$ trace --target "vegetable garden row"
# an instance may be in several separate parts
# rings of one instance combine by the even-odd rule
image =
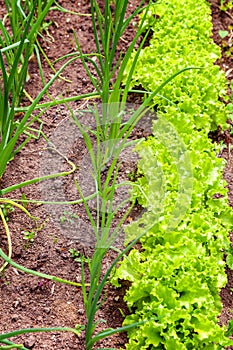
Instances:
[[[130,16],[126,16],[128,0],[105,1],[104,12],[96,0],[91,0],[91,16],[96,48],[94,52],[87,54],[83,53],[75,33],[76,51],[61,58],[65,62],[49,81],[45,82],[40,56],[45,54],[38,41],[37,36],[46,15],[53,5],[62,10],[57,2],[5,2],[8,14],[1,24],[1,39],[0,59],[2,86],[0,93],[0,177],[4,174],[9,163],[31,138],[34,126],[48,109],[54,105],[65,104],[70,112],[72,120],[81,134],[89,153],[95,190],[90,196],[86,196],[76,180],[77,200],[65,204],[83,204],[95,239],[95,250],[92,257],[80,256],[81,272],[81,283],[42,273],[22,266],[13,261],[11,238],[4,208],[0,206],[0,214],[8,245],[8,252],[0,248],[2,265],[1,272],[9,265],[24,272],[53,281],[81,287],[87,323],[71,328],[57,327],[20,329],[0,335],[0,349],[27,349],[24,345],[13,342],[11,337],[37,332],[71,331],[77,336],[85,331],[86,350],[95,349],[100,340],[122,331],[127,331],[128,337],[127,349],[139,350],[148,349],[222,349],[233,345],[231,326],[220,326],[218,320],[222,306],[219,294],[228,281],[225,271],[226,263],[232,268],[232,252],[229,233],[232,229],[232,210],[228,204],[226,183],[222,178],[225,161],[218,156],[221,146],[211,141],[207,135],[219,126],[224,130],[228,128],[227,119],[231,117],[231,110],[225,105],[228,101],[226,76],[214,62],[221,56],[220,48],[213,43],[210,4],[205,0],[160,0],[139,5]],[[44,102],[40,101],[54,82],[71,62],[77,59],[81,61],[93,86],[93,92],[77,96]],[[104,289],[108,281],[118,287],[123,279],[131,283],[124,298],[130,311],[121,328],[97,331],[99,322],[97,315],[104,302]],[[0,204],[19,208],[33,220],[27,209],[27,203],[47,204],[40,199],[32,201],[26,197],[12,201],[7,195],[15,190],[40,181],[67,176],[77,170],[77,165],[62,155],[72,170],[56,172],[0,189]],[[21,99],[25,92],[29,60],[34,51],[37,59],[43,88],[29,106],[21,106]],[[119,158],[132,143],[140,157],[133,181],[118,182]],[[82,100],[90,100],[86,110],[95,117],[95,130],[82,124],[67,103]],[[153,135],[145,139],[129,140],[130,133],[147,113],[153,113]],[[113,247],[135,202],[145,210],[142,216],[125,228],[125,247],[120,250]],[[118,57],[118,46],[129,25],[138,14],[140,18],[135,37],[123,57]],[[130,185],[130,198],[116,206],[115,201],[118,188]],[[130,93],[141,93],[141,104],[137,109],[129,110],[127,103]],[[113,250],[119,253],[106,272],[102,271],[104,258]],[[101,104],[101,111],[90,101],[95,97]],[[20,145],[21,135],[26,133],[28,138]],[[128,208],[122,216],[122,210],[127,202]],[[133,47],[143,37],[136,51]],[[94,215],[92,208],[94,199],[96,203]],[[133,247],[139,241],[140,249]],[[54,146],[53,151],[61,155]],[[125,123],[124,114],[129,118]],[[55,206],[59,203],[49,202]]]

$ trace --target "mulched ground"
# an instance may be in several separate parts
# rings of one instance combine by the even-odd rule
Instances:
[[[40,280],[36,277],[27,275],[9,267],[0,279],[0,311],[1,321],[0,328],[1,332],[30,327],[73,326],[86,323],[82,296],[80,288]],[[53,218],[43,206],[29,205],[29,209],[32,215],[40,218],[40,223],[37,225],[17,209],[10,213],[8,222],[12,237],[13,251],[13,259],[18,263],[35,270],[80,282],[80,265],[71,258],[69,251],[70,247],[88,256],[92,255],[92,249],[79,243],[54,223]],[[50,38],[43,32],[44,37],[40,39],[40,43],[51,61],[65,54],[73,52],[75,45],[73,28],[77,34],[82,50],[86,53],[93,51],[93,34],[90,17],[71,14],[58,11],[51,11],[47,20],[52,22],[49,27]],[[42,137],[37,140],[32,140],[15,158],[9,165],[1,183],[1,188],[32,178],[37,177],[40,171],[46,144]],[[52,350],[72,349],[83,350],[85,346],[84,334],[77,338],[70,333],[56,332],[36,334],[16,338],[16,342],[23,342],[26,347],[37,350],[43,349]],[[57,98],[61,93],[65,96],[71,96],[93,91],[81,62],[77,60],[65,70],[62,75],[68,82],[61,79],[56,81],[49,91],[50,95]],[[97,316],[107,321],[98,328],[116,327],[121,326],[123,320],[122,313],[128,312],[123,300],[125,288],[117,289],[107,285],[106,290],[106,300]],[[213,36],[216,43],[223,46],[223,58],[218,62],[225,71],[229,82],[233,77],[232,57],[227,57],[226,52],[231,44],[230,38],[220,39],[218,30],[227,30],[233,21],[233,10],[226,13],[220,11],[218,2],[213,0],[212,5],[214,30]],[[68,115],[65,105],[51,108],[42,118],[43,122],[43,131],[49,137],[54,134],[55,130]],[[229,284],[222,292],[223,308],[220,322],[224,323],[232,318],[232,301],[233,275],[232,271],[228,271]],[[34,98],[41,89],[41,85],[35,60],[31,60],[29,69],[30,79],[26,91]],[[232,156],[226,148],[221,154],[227,161],[224,177],[228,181],[229,191],[229,202],[233,207],[233,185]],[[90,14],[90,7],[89,0],[74,1],[62,0],[58,3],[68,9],[84,14]],[[19,198],[24,194],[27,198],[36,199],[41,199],[41,188],[37,185],[33,185],[9,194],[13,198]],[[122,333],[97,343],[99,347],[123,348],[127,340],[126,334]],[[76,146],[78,156],[73,154],[72,161],[84,155],[83,144],[82,140],[78,138]],[[122,51],[133,38],[134,30],[132,26],[122,41]],[[34,241],[30,243],[23,239],[23,231],[35,231]],[[104,262],[103,271],[110,265],[116,254],[110,251]],[[48,80],[52,72],[43,61],[45,79]],[[82,107],[81,103],[72,102],[69,106],[75,110]],[[0,228],[1,242],[6,245],[6,240],[2,228]],[[221,134],[217,136],[228,142],[232,139]],[[3,14],[4,2],[0,0],[0,14]],[[138,2],[131,0],[129,9],[133,8]],[[130,170],[131,162],[125,167]],[[55,67],[59,68],[62,63],[58,63]],[[45,96],[44,101],[49,99]],[[81,217],[84,212],[80,211]]]

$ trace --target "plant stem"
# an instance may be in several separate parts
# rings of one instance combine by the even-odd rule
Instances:
[[[19,270],[32,275],[57,282],[63,283],[65,284],[72,285],[77,287],[81,287],[82,285],[83,284],[64,279],[51,275],[46,274],[33,270],[27,268],[23,266],[16,263],[12,260],[5,254],[1,248],[0,249],[0,257],[12,266]],[[0,338],[1,340],[1,335]]]
[[[14,191],[18,189],[35,183],[46,180],[69,175],[75,171],[76,169],[76,167],[74,163],[70,161],[63,155],[62,155],[66,160],[69,165],[71,166],[71,169],[72,170],[59,173],[51,174],[25,181],[20,183],[21,184],[16,184],[8,187],[4,189],[0,190],[0,195],[3,196],[8,193]],[[60,154],[61,156],[61,153],[57,150],[53,148],[51,148]]]
[[[0,335],[0,342],[5,339],[17,336],[21,334],[31,333],[44,332],[50,332],[63,331],[67,331],[72,332],[77,335],[81,334],[80,333],[80,330],[77,330],[73,328],[67,327],[52,327],[50,328],[46,327],[42,328],[38,327],[40,328],[29,328],[17,330],[11,332],[5,333]]]

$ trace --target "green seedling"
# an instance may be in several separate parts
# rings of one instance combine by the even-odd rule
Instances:
[[[4,216],[7,222],[9,221],[9,214],[13,212],[14,211],[14,207],[10,204],[0,204],[0,206],[2,210]]]
[[[43,22],[42,27],[41,25],[40,33],[39,31],[38,35],[43,38],[44,41],[53,42],[54,42],[54,38],[49,32],[49,28],[53,23],[53,21],[48,21],[50,22]],[[46,37],[41,33],[45,32],[46,33]]]
[[[73,258],[75,262],[77,262],[81,263],[82,261],[88,263],[89,263],[89,259],[84,257],[81,253],[74,248],[70,248],[72,249],[69,249],[69,253],[70,253],[72,258]]]
[[[72,258],[75,258],[80,256],[80,252],[78,251],[74,248],[70,248],[69,251],[71,255]]]
[[[75,221],[72,219],[77,219],[75,220],[79,219],[78,215],[68,211],[64,211],[62,216],[60,216],[60,220],[61,224],[69,223],[73,223]]]
[[[226,30],[219,30],[219,32],[218,32],[220,37],[223,39],[229,35],[229,32]]]
[[[231,57],[233,52],[233,48],[232,44],[233,36],[232,26],[228,26],[228,30],[219,30],[219,35],[222,39],[226,39],[222,41],[222,47],[224,50],[226,57]]]
[[[53,243],[56,244],[58,243],[58,237],[54,236],[53,239]]]
[[[32,243],[34,242],[35,232],[36,231],[23,231],[23,239],[29,241],[27,242]]]

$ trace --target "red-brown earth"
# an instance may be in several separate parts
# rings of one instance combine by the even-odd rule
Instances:
[[[81,288],[46,281],[19,271],[9,266],[0,279],[0,328],[1,332],[11,331],[19,328],[64,326],[73,327],[77,324],[86,324]],[[35,205],[30,204],[27,208],[31,214],[40,218],[37,224],[16,208],[9,215],[8,225],[11,233],[13,249],[13,260],[19,264],[35,270],[79,282],[81,278],[80,264],[72,259],[69,249],[73,248],[85,255],[90,257],[93,252],[91,247],[71,235],[67,235],[67,226],[62,230],[54,223],[53,216],[41,205]],[[45,21],[52,21],[48,28],[49,36],[44,32],[39,41],[51,61],[75,50],[74,29],[84,53],[91,53],[94,49],[93,33],[90,17],[82,14],[90,14],[90,4],[88,0],[72,1],[60,0],[59,4],[68,9],[79,12],[79,14],[64,13],[56,10],[51,11]],[[9,163],[7,170],[1,181],[1,188],[36,177],[40,174],[42,160],[47,142],[41,137],[29,142],[25,148],[16,155],[13,161]],[[15,341],[23,343],[26,348],[38,350],[71,349],[81,350],[85,349],[85,338],[84,331],[79,338],[68,332],[55,332],[29,335],[15,338]],[[80,60],[76,60],[61,74],[68,82],[61,79],[57,80],[49,90],[50,95],[55,98],[62,94],[67,97],[89,92],[93,90],[85,71]],[[127,308],[123,300],[125,287],[117,289],[107,285],[105,289],[106,299],[97,316],[105,320],[98,328],[118,327],[122,325],[123,318],[122,314],[127,314]],[[212,4],[213,18],[213,37],[216,43],[222,46],[223,40],[228,45],[227,38],[222,40],[219,35],[218,30],[228,30],[228,26],[232,25],[233,11],[224,12],[220,10],[218,2],[213,0]],[[54,134],[55,130],[69,114],[65,106],[61,105],[50,109],[42,116],[43,126],[43,132],[49,137]],[[227,160],[224,176],[228,183],[229,191],[229,203],[233,207],[233,154],[228,152],[228,145],[232,140],[228,132],[222,135],[221,132],[214,137],[223,139],[226,143],[221,155]],[[231,288],[233,288],[233,272],[228,270],[228,285],[221,292],[223,308],[220,320],[225,323],[232,318],[233,302]],[[30,63],[29,71],[30,77],[26,89],[32,98],[36,97],[42,87],[36,62],[34,58]],[[41,199],[41,190],[37,183],[13,192],[9,196],[13,198],[20,198],[22,194],[31,199]],[[123,348],[127,340],[126,334],[122,333],[98,342],[99,347]],[[76,162],[85,157],[86,153],[82,141],[79,137],[69,154],[70,160]],[[229,81],[233,78],[232,57],[226,57],[227,46],[223,50],[223,57],[218,63],[224,70]],[[134,36],[134,29],[132,25],[122,40],[122,46],[123,52]],[[107,269],[116,255],[113,251],[109,251],[103,265],[103,272]],[[44,60],[42,60],[45,79],[47,81],[53,73]],[[33,243],[23,239],[24,231],[35,231]],[[72,102],[69,107],[76,111],[83,106],[83,102]],[[1,246],[6,247],[6,240],[3,228],[0,227]],[[130,160],[124,164],[124,168],[130,172],[136,163]],[[78,215],[85,221],[84,209],[77,207]],[[129,4],[129,11],[137,5],[137,1],[132,0]],[[4,2],[0,1],[0,15],[4,14]],[[135,136],[142,134],[144,130],[138,129]],[[70,177],[65,186],[69,185],[74,178]],[[132,219],[138,215],[135,209]],[[46,95],[42,101],[50,100]],[[62,64],[58,62],[56,69]]]

